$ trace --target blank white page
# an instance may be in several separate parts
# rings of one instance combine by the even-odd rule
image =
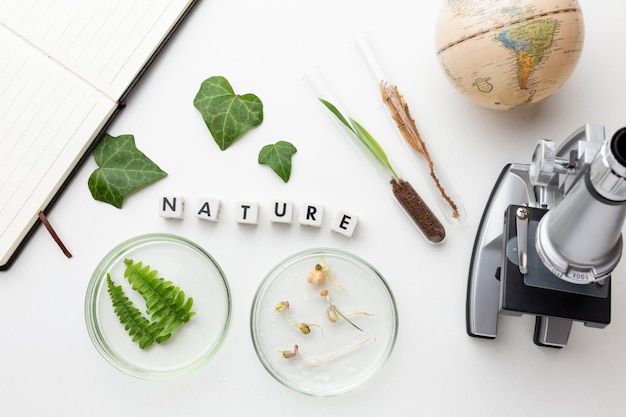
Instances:
[[[44,209],[112,113],[116,107],[116,102],[93,88],[86,88],[83,82],[40,51],[31,49],[28,43],[0,25],[0,139],[0,265],[5,264],[15,248],[35,222],[39,211]]]
[[[112,98],[118,99],[153,53],[191,1],[187,0],[0,0],[0,22],[20,35]]]

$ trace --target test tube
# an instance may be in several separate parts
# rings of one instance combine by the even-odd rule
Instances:
[[[381,161],[376,159],[363,143],[335,118],[336,124],[350,140],[370,162],[391,186],[392,193],[396,201],[412,221],[428,242],[435,244],[442,243],[446,237],[445,228],[409,182],[404,179],[399,171],[383,151],[385,163],[381,165]],[[317,98],[325,100],[333,104],[340,112],[346,116],[340,103],[329,91],[323,78],[320,68],[316,67],[308,72],[303,79],[312,89]]]
[[[386,110],[393,120],[403,142],[422,172],[426,177],[431,191],[436,197],[440,211],[448,223],[459,225],[465,221],[465,211],[458,197],[453,191],[443,174],[435,171],[436,164],[433,156],[428,150],[418,123],[409,111],[408,106],[396,86],[390,83],[386,77],[371,43],[369,33],[365,32],[355,37],[355,43],[363,58],[370,69],[374,78],[378,83],[381,97]]]

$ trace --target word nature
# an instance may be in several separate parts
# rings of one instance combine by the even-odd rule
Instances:
[[[159,210],[159,216],[168,219],[183,219],[185,215],[185,199],[181,196],[163,196],[160,201]],[[272,200],[269,206],[268,219],[273,223],[291,224],[294,216],[294,203],[286,200]],[[219,221],[218,215],[222,204],[221,200],[213,198],[198,198],[193,209],[194,216],[203,220],[215,222]],[[255,201],[237,201],[234,210],[235,219],[236,223],[254,225],[258,224],[260,208],[259,203]],[[324,215],[324,206],[316,203],[304,203],[301,208],[298,220],[301,225],[321,228]],[[351,238],[358,223],[358,216],[340,209],[331,225],[331,231]]]

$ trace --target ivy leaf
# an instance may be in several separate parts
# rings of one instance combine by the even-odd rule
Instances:
[[[93,152],[94,158],[99,167],[91,175],[88,181],[89,189],[94,199],[108,203],[120,209],[126,196],[168,175],[136,147],[133,135],[123,135],[116,137],[106,134]]]
[[[264,146],[261,150],[258,157],[258,163],[268,165],[282,178],[285,183],[289,181],[291,170],[291,156],[296,153],[297,149],[291,143],[284,141],[278,141],[277,143]]]
[[[237,95],[227,79],[221,76],[213,76],[203,82],[194,100],[194,105],[201,114],[211,134],[221,150],[225,150],[246,131],[261,124],[263,120],[263,106],[261,100],[253,94]]]

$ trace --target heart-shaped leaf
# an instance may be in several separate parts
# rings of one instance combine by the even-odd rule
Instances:
[[[249,129],[259,125],[263,120],[263,106],[261,100],[253,94],[237,95],[226,78],[219,76],[213,76],[203,82],[194,100],[194,105],[201,114],[211,134],[221,150],[225,150],[238,138]]]
[[[89,189],[94,199],[108,203],[120,209],[126,196],[168,175],[136,147],[133,135],[122,135],[114,138],[107,133],[93,151],[95,162],[99,167],[91,175],[88,181]]]
[[[289,181],[291,170],[291,156],[296,153],[297,149],[291,143],[284,141],[278,141],[277,143],[264,146],[261,150],[258,157],[258,163],[270,166],[274,171],[277,174],[282,178],[285,183]]]

